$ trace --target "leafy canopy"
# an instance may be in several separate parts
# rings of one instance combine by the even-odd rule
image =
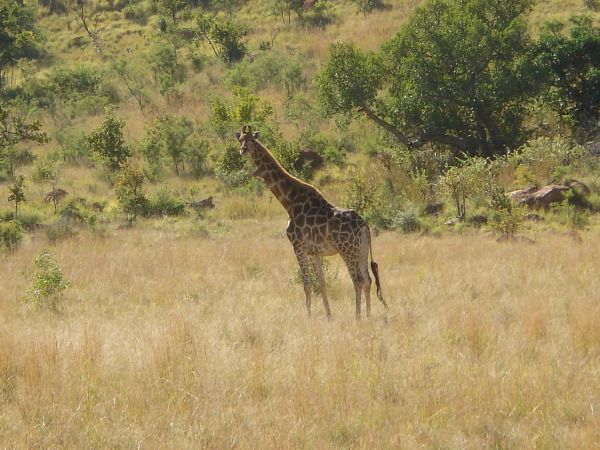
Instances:
[[[411,148],[417,148],[427,143],[445,144],[457,151],[485,156],[501,153],[519,144],[523,138],[523,118],[527,100],[537,92],[542,80],[541,74],[531,57],[532,43],[527,32],[525,16],[531,8],[532,0],[509,0],[501,2],[494,0],[429,0],[415,12],[395,37],[385,44],[379,54],[373,55],[361,51],[353,44],[337,44],[332,46],[329,58],[319,77],[320,100],[328,113],[362,112],[371,120],[392,134],[397,140]]]
[[[581,127],[600,119],[600,28],[593,26],[591,19],[586,17],[575,17],[571,19],[573,25],[568,35],[563,35],[561,31],[563,27],[559,24],[547,25],[537,44],[537,51],[542,63],[550,69],[551,103],[559,113],[569,116]]]

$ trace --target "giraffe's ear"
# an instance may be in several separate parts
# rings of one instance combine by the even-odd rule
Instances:
[[[241,135],[241,133],[240,132],[236,132],[235,134],[235,138],[238,140],[240,139]]]
[[[253,133],[253,138],[256,139],[260,136],[260,132],[258,131],[257,131]]]

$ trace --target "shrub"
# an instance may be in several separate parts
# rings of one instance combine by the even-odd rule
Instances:
[[[211,47],[216,56],[225,62],[235,62],[241,60],[247,52],[246,46],[243,40],[247,33],[243,27],[229,19],[222,16],[209,16],[200,12],[196,17],[196,26],[193,31],[199,39],[207,41]]]
[[[87,137],[87,141],[90,148],[96,155],[107,167],[110,171],[116,171],[123,167],[128,159],[131,155],[131,151],[124,141],[122,130],[124,126],[123,120],[110,111],[105,114],[105,118],[99,128],[91,133]]]
[[[11,252],[17,249],[23,238],[23,234],[22,229],[20,222],[13,220],[6,222],[0,222],[0,246],[7,251]]]
[[[504,190],[497,184],[492,183],[487,187],[490,200],[489,206],[492,211],[491,218],[489,223],[492,228],[506,238],[513,237],[522,225],[523,219],[523,209],[514,205]]]
[[[39,306],[48,306],[56,309],[65,289],[71,285],[70,281],[65,278],[63,270],[52,256],[48,250],[44,250],[41,254],[36,257],[34,262],[36,269],[29,292],[30,299]]]
[[[392,219],[392,228],[399,230],[405,233],[410,233],[420,231],[422,227],[417,215],[414,210],[408,209],[410,210],[399,210],[396,214]]]
[[[174,216],[182,214],[185,209],[185,204],[180,198],[175,195],[175,193],[166,186],[164,186],[156,191],[148,200],[146,208],[146,214],[150,216],[156,215],[165,216]]]
[[[251,174],[246,168],[246,162],[243,156],[239,152],[238,147],[234,144],[229,144],[221,154],[215,164],[215,173],[217,177],[227,185],[235,187],[243,185],[251,179]]]
[[[143,214],[147,209],[148,200],[143,191],[144,175],[141,170],[127,166],[118,173],[115,180],[115,189],[117,198],[123,210],[128,216],[128,221],[133,222],[138,215]]]
[[[564,138],[560,136],[554,137],[544,137],[533,138],[515,152],[507,155],[505,159],[514,168],[517,181],[525,174],[527,182],[532,182],[537,185],[546,184],[556,179],[559,168],[564,165],[576,165],[581,159],[584,153],[584,147],[578,145],[574,145]]]

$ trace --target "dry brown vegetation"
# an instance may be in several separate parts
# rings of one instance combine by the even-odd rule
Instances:
[[[288,448],[597,448],[600,444],[600,315],[597,261],[600,245],[597,235],[584,233],[581,245],[568,236],[545,234],[536,235],[537,244],[499,243],[485,234],[457,234],[439,237],[383,233],[374,239],[374,250],[390,307],[387,318],[377,302],[372,319],[355,323],[351,284],[338,258],[332,259],[330,288],[334,321],[326,322],[320,300],[315,303],[313,320],[305,318],[302,288],[293,281],[297,263],[282,231],[284,219],[278,216],[261,222],[245,219],[232,223],[229,230],[208,239],[159,221],[143,229],[109,231],[102,236],[83,233],[50,249],[73,284],[65,293],[59,313],[24,303],[35,257],[47,243],[35,237],[14,254],[0,260],[0,447]]]

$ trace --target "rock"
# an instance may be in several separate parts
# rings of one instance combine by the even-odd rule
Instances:
[[[535,187],[530,187],[511,192],[507,194],[513,202],[519,205],[526,205],[530,207],[541,208],[548,208],[553,203],[564,201],[566,191],[570,190],[570,187],[561,185],[548,185],[538,189]]]
[[[577,180],[572,180],[567,183],[567,186],[573,190],[577,195],[583,198],[587,197],[590,195],[591,191],[587,185]]]
[[[320,154],[313,150],[309,149],[304,149],[300,151],[296,160],[294,163],[294,167],[297,171],[301,171],[304,166],[308,163],[311,169],[315,170],[323,166],[324,162],[323,158]]]
[[[507,193],[508,197],[515,203],[519,205],[526,205],[530,206],[531,201],[533,194],[538,190],[538,186],[532,186],[530,187],[514,191]]]
[[[541,188],[534,193],[532,197],[533,206],[538,208],[542,207],[547,208],[553,203],[560,202],[565,199],[565,192],[569,190],[569,187],[560,185],[549,185]]]

